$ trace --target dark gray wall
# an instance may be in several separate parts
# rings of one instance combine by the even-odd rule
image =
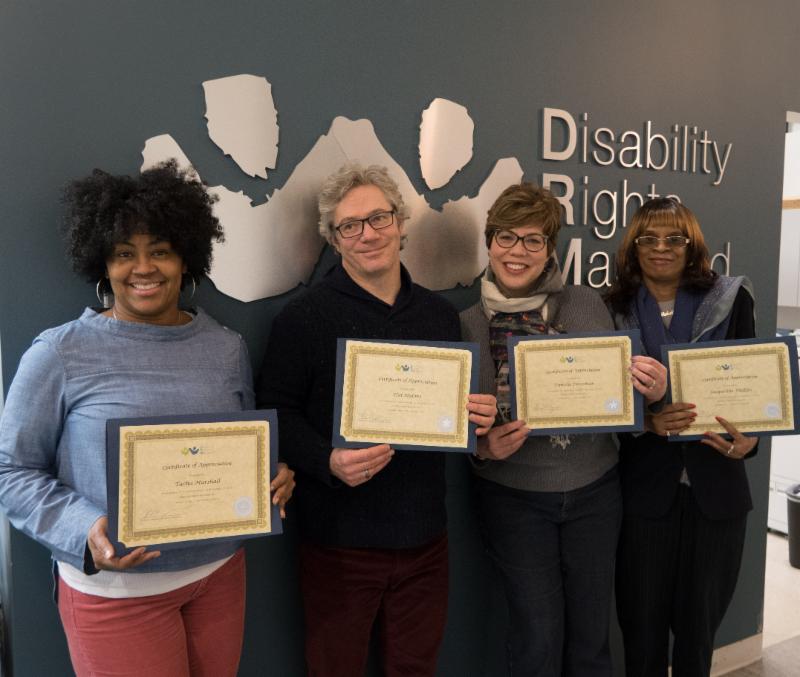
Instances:
[[[10,595],[10,560],[7,556],[10,546],[9,541],[10,537],[9,524],[4,515],[0,514],[0,677],[5,674],[5,658],[7,650],[8,635],[6,629],[5,615]],[[0,414],[2,414],[4,397],[2,389],[2,373],[0,369]],[[2,343],[0,339],[0,364],[2,360]]]
[[[774,330],[785,110],[800,110],[796,55],[800,8],[791,0],[762,3],[696,2],[645,3],[617,0],[600,3],[531,1],[479,3],[342,0],[338,2],[136,2],[9,0],[0,4],[0,194],[4,210],[0,236],[0,329],[3,335],[2,369],[8,387],[22,353],[41,329],[75,318],[94,298],[94,290],[71,275],[63,261],[58,236],[59,190],[65,181],[99,167],[112,172],[137,172],[144,139],[167,131],[175,137],[209,183],[243,189],[256,199],[280,186],[336,115],[371,119],[381,142],[423,191],[416,150],[420,112],[437,95],[466,104],[476,124],[475,158],[448,186],[428,196],[433,205],[475,191],[497,158],[516,155],[529,178],[538,179],[545,170],[590,177],[592,189],[615,188],[624,177],[638,190],[655,180],[657,188],[677,193],[696,211],[714,251],[730,240],[734,250],[732,273],[750,275],[757,289],[760,334],[767,337]],[[663,129],[672,124],[697,124],[734,148],[725,179],[717,189],[699,176],[541,161],[540,112],[545,105],[590,114],[590,123],[618,130],[639,129],[648,118]],[[449,625],[440,663],[442,675],[501,675],[503,605],[472,526],[465,469],[454,463],[450,469],[450,508],[453,576]],[[250,543],[248,621],[241,674],[301,674],[301,623],[294,573],[294,524],[290,513],[286,537]],[[281,125],[279,165],[267,182],[247,179],[209,140],[205,127],[201,81],[239,73],[262,74],[271,82]],[[17,675],[66,674],[67,656],[55,609],[49,602],[49,564],[45,551],[14,531],[9,548],[13,563],[13,657]],[[765,443],[748,469],[756,500],[737,594],[717,640],[723,645],[760,631],[769,454]],[[216,317],[245,334],[257,369],[272,318],[289,296],[244,305],[219,294],[206,282],[198,291],[198,301]],[[620,235],[603,243],[578,226],[567,228],[564,239],[583,235],[585,251],[616,248]],[[475,287],[449,294],[461,307],[475,297]]]

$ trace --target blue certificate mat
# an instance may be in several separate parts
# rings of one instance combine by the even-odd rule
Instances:
[[[669,366],[669,401],[694,403],[697,416],[693,424],[684,432],[670,435],[669,441],[679,441],[702,439],[706,431],[716,432],[729,437],[714,416],[725,418],[742,433],[769,435],[797,434],[800,430],[800,411],[798,407],[798,358],[795,337],[764,338],[667,345],[662,347],[663,361]]]
[[[118,554],[142,545],[163,550],[225,540],[236,540],[283,532],[278,507],[272,505],[269,485],[277,470],[277,417],[274,409],[225,413],[107,420],[107,478],[109,537]]]
[[[639,330],[596,333],[575,333],[560,335],[539,335],[508,338],[512,418],[525,420],[532,436],[565,433],[581,433],[643,431],[643,397],[633,387],[629,370],[632,355],[641,354]]]
[[[462,452],[473,453],[476,448],[475,425],[468,422],[467,397],[477,386],[479,365],[478,346],[472,343],[338,339],[337,350],[336,393],[332,442],[334,447],[361,448],[384,443],[390,444],[394,449]]]

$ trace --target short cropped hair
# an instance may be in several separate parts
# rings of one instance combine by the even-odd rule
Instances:
[[[616,261],[617,277],[605,299],[615,312],[624,313],[628,311],[630,304],[642,282],[642,275],[637,253],[635,239],[647,232],[647,228],[665,226],[680,232],[690,240],[686,252],[686,261],[681,282],[682,286],[698,291],[707,290],[713,285],[716,274],[712,271],[708,249],[698,221],[693,212],[674,198],[660,197],[647,201],[634,213],[619,248]]]
[[[74,271],[92,283],[106,277],[106,262],[117,243],[128,240],[132,234],[145,233],[169,243],[185,264],[188,274],[196,279],[210,271],[213,243],[224,241],[223,229],[211,209],[217,197],[209,195],[203,185],[178,167],[175,160],[169,160],[143,172],[139,176],[111,175],[96,168],[88,177],[73,181],[64,189],[63,200],[65,211],[63,226],[67,257]]]
[[[384,166],[372,165],[365,167],[357,162],[351,162],[344,165],[338,170],[326,178],[323,184],[318,198],[319,220],[319,231],[329,244],[333,245],[334,233],[333,215],[339,204],[348,192],[356,187],[374,185],[380,189],[395,212],[399,225],[410,216],[397,185]]]
[[[497,231],[532,225],[541,226],[542,232],[547,238],[548,254],[552,254],[557,241],[557,237],[561,224],[561,205],[550,191],[528,182],[508,186],[499,196],[488,211],[485,230],[486,246],[490,248],[493,237]]]

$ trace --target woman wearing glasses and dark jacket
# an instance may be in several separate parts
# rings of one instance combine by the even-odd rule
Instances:
[[[587,677],[612,674],[609,646],[609,616],[617,539],[622,512],[615,443],[611,434],[565,434],[529,437],[525,422],[511,420],[506,338],[516,336],[613,330],[613,322],[599,295],[589,287],[565,286],[554,252],[562,207],[550,192],[525,182],[505,189],[489,211],[485,232],[489,263],[481,282],[481,301],[461,314],[463,339],[480,343],[480,391],[497,394],[498,420],[490,432],[480,440],[474,467],[480,522],[487,548],[501,576],[509,607],[508,656],[510,673],[522,675]],[[636,356],[631,366],[633,385],[652,401],[660,400],[664,392],[666,371],[656,360]]]
[[[701,441],[671,442],[667,438],[687,428],[695,416],[693,403],[671,403],[646,417],[646,434],[621,436],[620,471],[624,503],[624,516],[618,555],[616,591],[618,616],[623,631],[627,677],[667,675],[669,631],[673,632],[672,675],[709,675],[715,634],[733,594],[740,566],[747,517],[752,505],[743,459],[755,453],[757,439],[744,436],[724,419],[716,417],[732,438],[728,440],[710,431]],[[664,344],[747,338],[755,336],[753,291],[747,278],[720,276],[711,271],[709,256],[699,224],[692,212],[674,199],[660,198],[646,202],[634,215],[617,255],[618,278],[607,299],[619,329],[640,328],[646,354],[659,358]]]

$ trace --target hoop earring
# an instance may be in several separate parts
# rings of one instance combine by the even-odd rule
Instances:
[[[96,285],[96,295],[103,308],[106,309],[111,306],[111,299],[114,295],[108,290],[103,287],[103,283],[108,278],[100,278]]]
[[[192,283],[192,289],[191,293],[187,299],[184,302],[188,304],[194,297],[196,292],[196,288],[197,286],[196,281],[193,275],[189,276]]]

